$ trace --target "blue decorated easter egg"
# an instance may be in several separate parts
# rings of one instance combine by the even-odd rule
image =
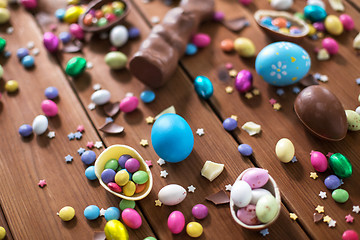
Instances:
[[[151,138],[152,144],[157,155],[166,161],[171,162],[179,162],[183,160],[189,156],[192,151],[194,143],[194,139],[192,131],[189,125],[184,118],[176,114],[168,113],[158,118],[155,122],[152,128],[151,134]]]
[[[267,46],[261,50],[256,59],[255,66],[257,73],[261,76],[263,80],[272,85],[277,86],[285,86],[293,84],[301,80],[308,72],[310,68],[311,64],[311,60],[309,55],[303,48],[296,44],[288,42],[276,42]]]
[[[212,83],[209,78],[208,78],[204,76],[197,76],[194,81],[194,84],[195,90],[198,95],[204,99],[209,99],[213,94],[213,87]]]

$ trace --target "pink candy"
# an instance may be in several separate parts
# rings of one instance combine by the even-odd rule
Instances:
[[[323,153],[317,151],[313,151],[311,154],[311,163],[315,170],[319,172],[324,172],[326,171],[328,167],[328,163],[327,159]]]
[[[51,100],[45,100],[41,102],[41,107],[45,115],[49,117],[53,117],[57,115],[58,113],[58,108],[56,104],[56,103]]]
[[[250,89],[251,91],[253,81],[253,77],[250,71],[246,70],[243,70],[238,73],[238,74],[235,81],[235,86],[237,90],[241,93],[244,93],[249,91]]]
[[[116,20],[116,15],[115,15],[111,13],[107,14],[106,13],[105,17],[108,21],[109,22],[114,22],[112,21]]]
[[[263,186],[267,183],[269,179],[269,175],[267,170],[259,168],[254,168],[245,172],[244,176],[243,174],[241,181],[242,180],[248,183],[252,189],[254,189],[259,188]]]
[[[122,191],[121,187],[117,184],[113,182],[109,182],[107,185],[109,188],[111,190],[118,193],[121,193]]]
[[[333,38],[327,37],[322,40],[322,44],[323,48],[324,48],[331,54],[336,54],[338,51],[339,47],[337,42]]]
[[[122,215],[121,214],[123,222],[129,227],[133,229],[137,229],[142,225],[142,221],[141,217],[137,211],[131,208],[125,208],[127,209],[123,210]]]
[[[341,14],[339,17],[340,20],[345,30],[349,31],[353,29],[354,27],[354,22],[351,16],[350,16],[346,14]]]
[[[342,240],[359,240],[359,237],[356,231],[352,230],[347,230],[343,233],[342,238]]]
[[[192,43],[198,47],[201,48],[203,48],[209,45],[211,41],[211,39],[209,35],[202,33],[199,33],[195,34],[192,38]]]
[[[84,32],[80,26],[79,24],[74,23],[70,25],[69,29],[71,34],[76,38],[80,40],[82,40],[84,37]]]
[[[137,108],[139,101],[137,97],[133,96],[128,96],[130,97],[125,97],[120,103],[120,110],[126,113],[132,112],[133,111]]]
[[[237,217],[238,217],[240,221],[248,225],[256,225],[260,224],[260,222],[257,217],[256,214],[256,205],[250,204],[245,207],[238,209],[237,213]]]
[[[244,5],[248,5],[253,1],[251,0],[239,0],[240,3]]]
[[[174,234],[178,234],[184,229],[185,223],[185,218],[183,214],[179,211],[173,211],[169,216],[168,218],[168,222],[167,222],[169,230]]]
[[[37,7],[37,0],[21,0],[21,4],[27,9],[33,9]]]
[[[43,36],[43,41],[44,45],[49,52],[54,52],[58,50],[59,43],[59,39],[54,33],[50,32],[45,32]]]

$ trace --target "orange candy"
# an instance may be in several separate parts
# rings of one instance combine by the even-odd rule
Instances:
[[[272,23],[275,27],[276,26],[280,28],[286,28],[287,24],[287,20],[286,19],[281,17],[276,17],[278,18],[274,18],[272,21]]]
[[[135,193],[139,193],[143,191],[145,189],[146,185],[146,183],[142,184],[136,184],[136,188]]]
[[[221,49],[225,52],[230,52],[234,50],[234,44],[233,40],[227,39],[225,39],[221,41],[220,45]]]
[[[84,25],[89,26],[93,25],[92,24],[92,22],[93,16],[91,14],[86,14],[83,20]]]
[[[99,19],[103,17],[104,17],[104,13],[100,10],[96,10],[95,12],[95,16],[98,20]]]

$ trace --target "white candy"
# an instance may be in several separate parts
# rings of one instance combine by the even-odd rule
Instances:
[[[101,90],[95,91],[91,96],[91,100],[97,105],[102,105],[106,103],[110,100],[111,96],[110,92],[107,90],[103,89]]]
[[[270,5],[277,10],[286,10],[290,8],[293,4],[293,0],[271,0]]]
[[[178,204],[184,200],[187,194],[186,190],[181,186],[176,184],[169,184],[161,189],[158,194],[158,199],[165,205],[173,206]]]
[[[327,9],[325,7],[325,3],[321,0],[308,0],[307,3],[307,5],[314,5],[322,7],[323,9]]]
[[[242,180],[238,181],[236,181],[232,187],[230,196],[235,205],[240,208],[243,207],[247,206],[250,202],[252,198],[252,191],[250,185],[246,182]]]
[[[46,116],[42,115],[38,115],[33,121],[32,127],[34,132],[38,135],[44,134],[48,127],[48,120]]]
[[[252,193],[252,196],[250,204],[252,204],[256,205],[256,204],[261,197],[265,195],[269,195],[268,194],[272,195],[268,190],[261,188],[257,188],[259,189],[253,189],[251,195]]]
[[[121,25],[114,27],[110,32],[110,41],[114,46],[119,47],[123,46],[128,40],[128,30],[122,25]]]

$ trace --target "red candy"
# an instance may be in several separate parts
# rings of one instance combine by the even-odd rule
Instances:
[[[115,15],[111,13],[107,13],[106,15],[105,13],[105,17],[109,23],[110,22],[111,22],[115,20],[116,19],[116,15]]]
[[[272,21],[272,23],[275,27],[276,26],[280,28],[286,28],[287,24],[287,20],[286,19],[281,17],[276,17],[278,18],[274,18]]]
[[[108,183],[107,185],[110,189],[111,190],[118,193],[121,193],[122,191],[121,187],[117,184],[113,182]]]

